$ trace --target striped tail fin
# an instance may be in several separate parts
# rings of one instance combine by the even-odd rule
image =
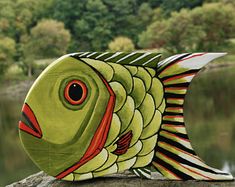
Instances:
[[[159,131],[159,138],[155,149],[156,151],[152,164],[159,172],[169,179],[182,180],[189,180],[193,179],[200,180],[234,180],[232,175],[208,166],[196,155],[190,143],[185,127],[183,112],[184,99],[189,85],[191,81],[201,68],[214,59],[226,54],[223,53],[195,53],[193,54],[182,54],[173,56],[159,63],[157,71],[159,79],[161,79],[165,91],[164,95],[166,104],[165,110],[163,114],[163,119],[161,127]]]

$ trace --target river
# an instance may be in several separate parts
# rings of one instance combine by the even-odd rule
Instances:
[[[200,157],[209,165],[225,171],[229,171],[235,175],[235,107],[235,66],[232,67],[217,69],[210,71],[201,72],[199,76],[193,80],[186,98],[185,109],[186,126],[193,146]],[[40,170],[32,163],[32,162],[25,153],[19,141],[17,125],[20,118],[20,112],[23,102],[23,98],[15,100],[4,96],[0,98],[0,186],[12,183]]]

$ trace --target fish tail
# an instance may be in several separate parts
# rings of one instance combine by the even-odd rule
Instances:
[[[162,175],[170,179],[181,180],[189,180],[193,179],[202,180],[234,180],[232,175],[208,166],[198,157],[192,147],[185,128],[183,109],[184,100],[190,83],[194,77],[200,70],[204,66],[212,60],[224,55],[224,53],[195,53],[193,54],[182,54],[173,56],[160,62],[157,69],[157,74],[163,85],[164,89],[164,95],[166,106],[164,111],[158,139],[152,164]]]

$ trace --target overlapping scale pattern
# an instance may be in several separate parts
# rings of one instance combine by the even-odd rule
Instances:
[[[116,101],[111,126],[104,150],[108,150],[108,156],[102,155],[106,160],[104,163],[98,160],[101,153],[94,158],[94,162],[100,163],[100,167],[94,169],[91,173],[94,177],[106,174],[114,173],[122,171],[126,169],[143,167],[150,163],[154,154],[154,149],[158,137],[157,133],[160,127],[162,116],[162,112],[165,106],[165,102],[163,96],[163,88],[160,81],[155,76],[155,71],[154,69],[137,66],[125,65],[110,62],[104,63],[103,61],[99,67],[97,63],[90,59],[84,57],[83,61],[84,61],[93,67],[104,76],[115,93]],[[122,135],[124,135],[131,131],[133,135],[127,152],[121,155],[115,155],[114,151],[117,146],[117,142]],[[89,174],[80,174],[85,176]],[[79,173],[74,174],[79,176]]]

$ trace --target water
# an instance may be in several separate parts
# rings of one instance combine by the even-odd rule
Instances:
[[[208,72],[202,72],[193,82],[188,93],[185,105],[185,115],[189,136],[196,151],[209,165],[225,171],[231,171],[235,176],[235,150],[233,147],[235,144],[235,86],[234,82],[235,78],[235,67]],[[17,126],[20,116],[20,112],[23,100],[15,101],[8,100],[5,98],[0,98],[0,186],[6,185],[24,178],[29,175],[39,171],[25,153],[19,141]]]
[[[235,176],[235,148],[234,150],[235,142],[235,66],[229,68],[213,70],[209,73],[205,72],[200,73],[200,76],[194,79],[186,98],[185,109],[186,126],[187,126],[189,136],[192,141],[192,144],[197,153],[211,166],[230,172]]]
[[[20,120],[21,109],[23,101],[12,101],[1,98],[0,105],[0,186],[6,185],[23,178],[40,170],[32,163],[32,162],[25,153],[20,143],[17,126],[19,118]]]

